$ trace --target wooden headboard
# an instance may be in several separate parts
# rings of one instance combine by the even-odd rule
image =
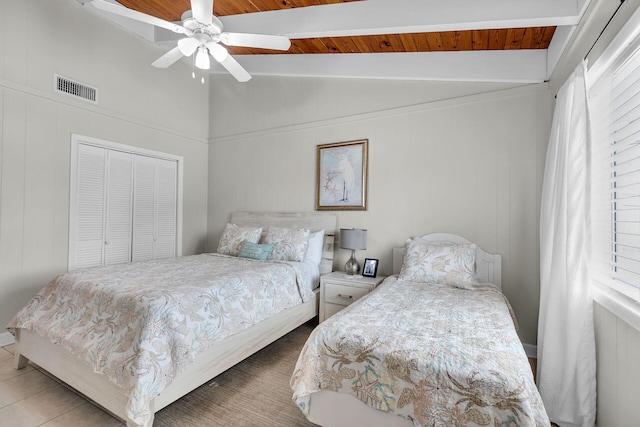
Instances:
[[[320,275],[332,272],[333,268],[334,246],[337,223],[337,215],[329,213],[307,212],[232,212],[230,220],[231,222],[240,226],[263,227],[265,230],[268,226],[287,228],[303,228],[312,231],[316,231],[325,230],[325,235],[323,247],[323,253],[320,268]]]
[[[490,254],[478,247],[476,251],[476,275],[481,283],[487,282],[492,283],[501,288],[501,255],[497,254]],[[466,244],[471,243],[466,239],[457,235],[446,233],[433,233],[421,237],[422,239],[430,241],[447,243]],[[400,272],[406,251],[405,247],[400,248],[393,248],[393,273],[397,274]]]

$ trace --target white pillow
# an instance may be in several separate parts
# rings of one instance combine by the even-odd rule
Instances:
[[[273,227],[269,227],[265,239],[265,243],[269,244],[273,244],[271,259],[276,260],[296,261],[301,262],[304,260],[308,244],[309,236],[309,230],[301,229],[294,229]]]
[[[302,263],[307,266],[309,273],[308,279],[306,283],[310,290],[313,290],[319,287],[320,283],[320,276],[319,267],[313,261],[305,259]]]
[[[263,228],[241,227],[234,224],[228,223],[227,224],[220,240],[217,251],[218,253],[226,255],[238,256],[242,243],[246,240],[252,243],[258,243]]]
[[[414,242],[419,243],[423,245],[430,246],[453,246],[458,245],[463,243],[457,243],[449,241],[445,241],[429,240],[426,239],[421,236],[417,236],[412,238],[407,239],[406,243],[413,240]],[[477,284],[478,282],[477,273],[476,269],[475,260],[474,261],[474,265],[473,269],[474,279]]]
[[[435,245],[431,242],[410,239],[407,243],[407,252],[399,276],[399,280],[441,284],[470,290],[477,282],[474,272],[477,244],[455,244]]]
[[[313,232],[309,234],[307,250],[306,251],[304,260],[307,261],[307,260],[312,261],[315,265],[319,266],[322,258],[325,230],[320,230],[322,231]]]

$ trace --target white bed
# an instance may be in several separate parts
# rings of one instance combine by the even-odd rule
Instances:
[[[371,427],[375,426],[402,427],[430,425],[436,417],[431,413],[428,424],[424,412],[434,406],[419,406],[414,393],[421,381],[434,383],[446,390],[447,376],[434,369],[435,375],[445,378],[433,380],[413,373],[426,367],[450,361],[432,346],[421,346],[426,341],[416,330],[410,334],[400,326],[423,329],[424,321],[416,326],[405,320],[396,325],[393,321],[399,311],[406,317],[428,311],[424,305],[433,303],[420,302],[408,285],[397,280],[406,252],[405,248],[393,248],[393,275],[389,285],[383,283],[379,288],[320,325],[311,335],[301,354],[291,381],[295,401],[310,421],[318,425],[337,427]],[[503,398],[502,404],[513,409],[513,416],[520,421],[512,425],[548,426],[548,420],[535,386],[525,353],[521,346],[508,310],[502,310],[498,305],[503,324],[509,323],[510,349],[501,351],[514,358],[527,394],[532,396],[532,404],[523,403],[528,409],[520,412],[514,398]],[[454,408],[441,405],[442,413],[436,425],[492,425],[499,422],[475,408],[486,409],[471,405],[475,396],[461,394],[452,391]],[[478,247],[475,254],[475,270],[479,283],[486,282],[501,286],[501,257],[484,251]],[[420,237],[426,241],[460,244],[470,244],[465,238],[451,234],[438,233]],[[486,366],[477,369],[468,356],[465,360],[460,351],[452,364],[468,365],[469,372],[486,372]],[[478,415],[478,424],[462,422],[445,417],[456,411],[458,416]],[[405,373],[404,382],[397,379],[399,368],[395,367],[395,377],[388,360],[400,361]],[[383,333],[379,341],[378,331],[387,327],[401,337],[387,341]],[[388,355],[401,352],[417,355],[408,364],[404,358],[390,359]],[[472,389],[474,374],[455,384]],[[413,336],[419,337],[417,347],[404,346]],[[425,387],[426,395],[440,393],[439,388]],[[434,321],[451,328],[447,321],[433,317]],[[396,306],[390,300],[397,296],[402,305]],[[459,294],[476,292],[472,290],[455,289]],[[411,297],[402,302],[403,288]],[[432,351],[438,352],[437,361],[430,359]],[[449,331],[440,331],[440,335],[454,335]],[[402,284],[393,288],[393,293],[388,292],[390,286]],[[383,367],[382,359],[387,365]]]
[[[154,398],[149,403],[151,414],[145,425],[150,427],[153,423],[153,414],[206,382],[217,375],[314,317],[318,314],[318,299],[316,290],[310,300],[287,309],[268,319],[247,328],[216,343],[196,357],[195,361],[185,368]],[[139,425],[127,417],[126,409],[129,399],[122,389],[99,374],[65,350],[63,346],[52,343],[49,339],[40,336],[30,330],[17,328],[15,332],[16,369],[24,368],[30,360],[80,392],[116,416],[126,421],[128,426]],[[304,228],[314,231],[325,230],[322,260],[320,264],[320,274],[330,272],[332,268],[334,237],[336,226],[336,215],[321,213],[285,213],[239,212],[232,214],[230,222],[243,227],[264,227]]]

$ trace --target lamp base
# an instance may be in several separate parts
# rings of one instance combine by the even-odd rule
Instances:
[[[345,267],[345,272],[350,275],[355,275],[359,274],[360,270],[360,266],[357,261],[355,257],[355,250],[352,250],[352,253],[350,259],[346,262]]]

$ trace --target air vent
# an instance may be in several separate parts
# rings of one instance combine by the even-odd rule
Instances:
[[[54,76],[54,90],[57,92],[64,93],[97,104],[97,89],[79,82],[74,81],[56,74]]]

